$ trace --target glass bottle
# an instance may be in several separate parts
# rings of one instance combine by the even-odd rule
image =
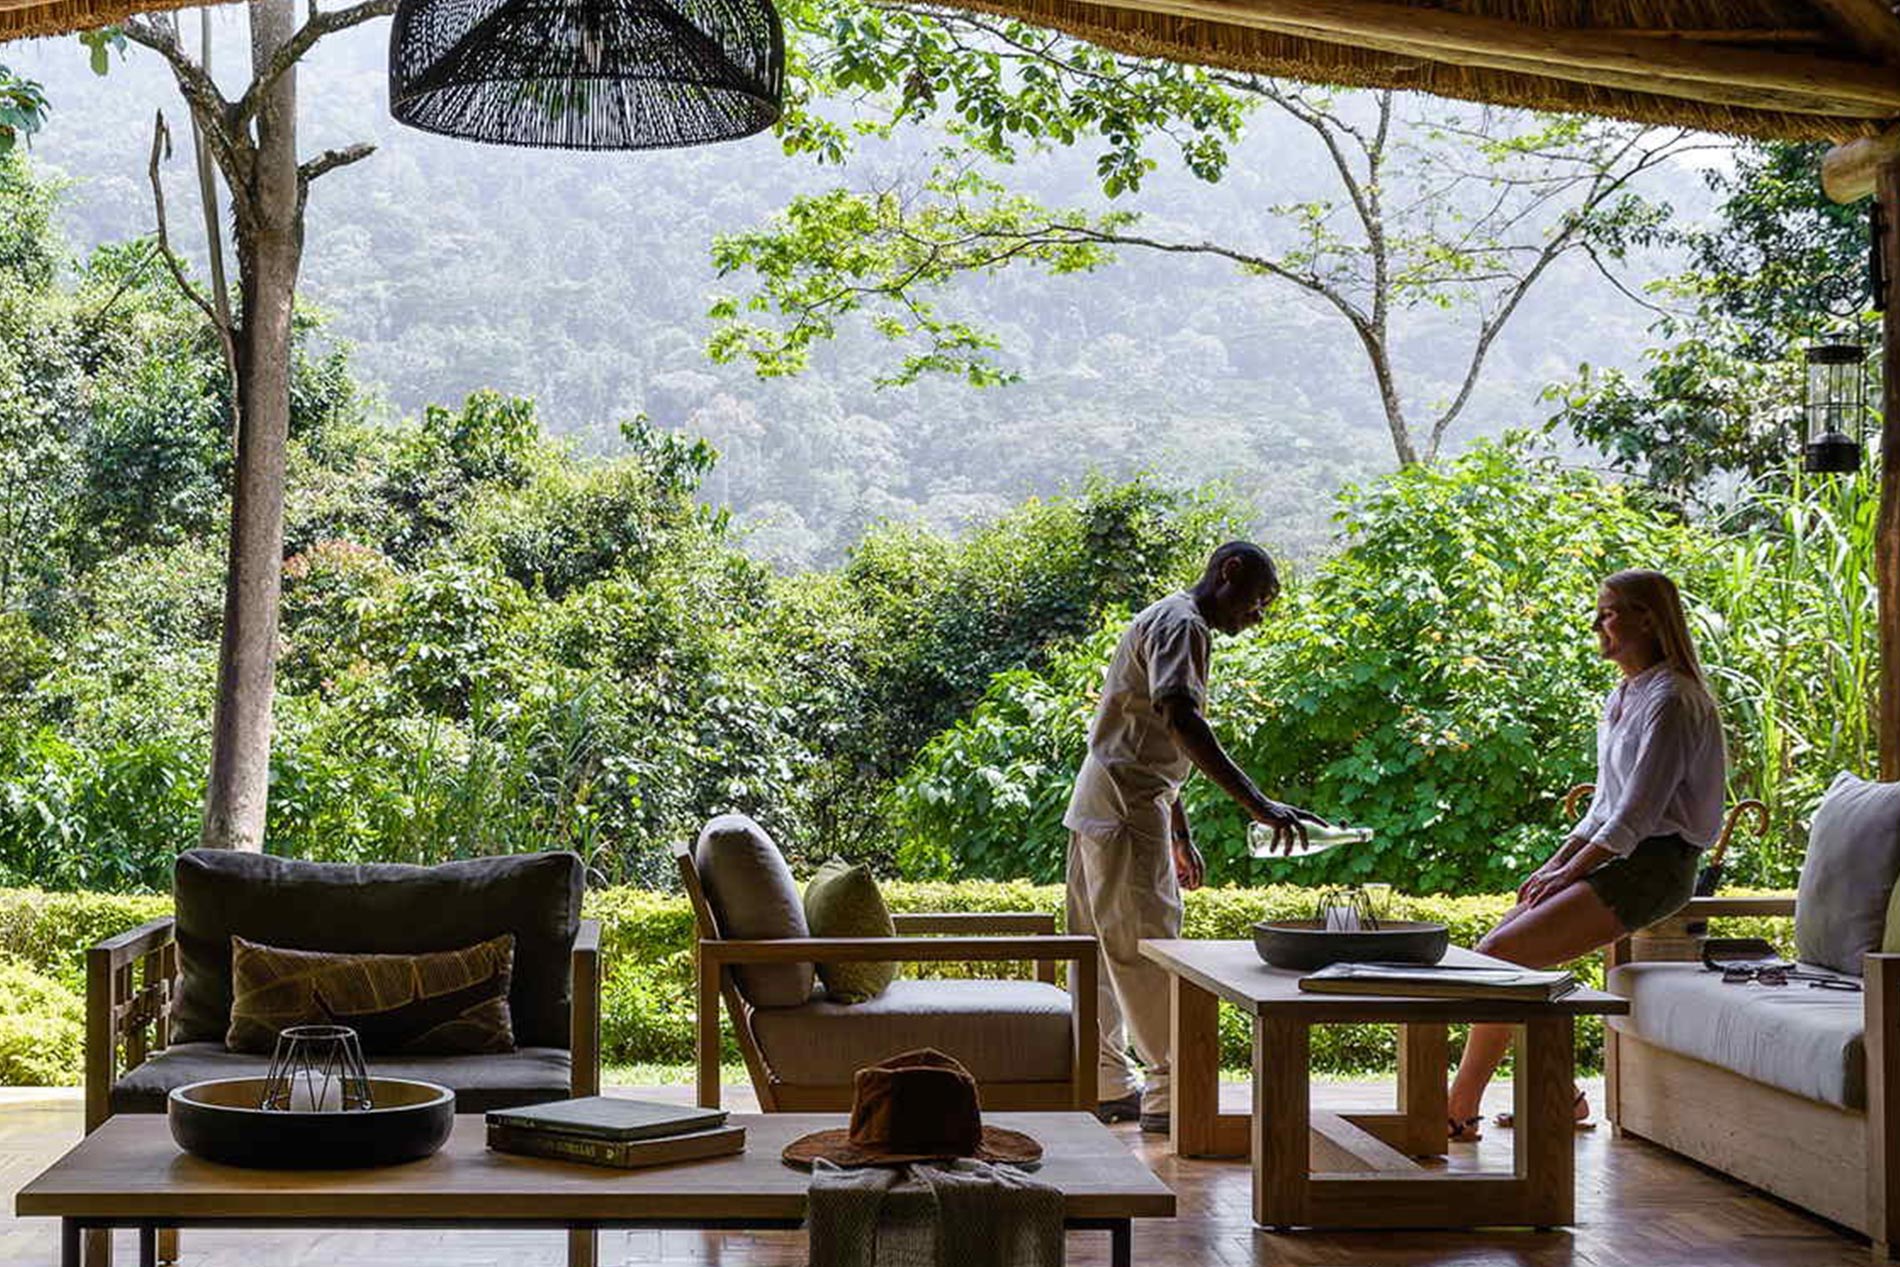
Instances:
[[[1249,823],[1247,831],[1249,853],[1258,858],[1301,858],[1321,853],[1342,845],[1363,845],[1371,842],[1374,833],[1368,828],[1307,821],[1303,823],[1306,833],[1306,844],[1296,843],[1291,851],[1283,853],[1275,846],[1273,829],[1260,822]]]

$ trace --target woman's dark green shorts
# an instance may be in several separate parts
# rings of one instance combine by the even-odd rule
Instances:
[[[1612,860],[1583,877],[1606,906],[1615,914],[1626,931],[1637,931],[1674,913],[1692,897],[1701,850],[1673,834],[1647,838],[1639,842],[1628,856]]]

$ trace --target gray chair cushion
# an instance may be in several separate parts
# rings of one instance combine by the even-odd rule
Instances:
[[[837,1004],[818,998],[798,1008],[756,1011],[751,1022],[765,1060],[780,1080],[804,1086],[851,1086],[856,1071],[904,1051],[930,1046],[959,1060],[979,1082],[1065,1082],[1072,1072],[1071,1005],[1068,993],[1055,985],[1031,981],[898,979],[876,998],[857,1004]]]
[[[545,853],[477,859],[427,867],[393,864],[322,864],[239,851],[193,850],[180,855],[175,865],[174,896],[182,981],[174,1019],[174,1041],[186,1043],[224,1040],[232,1002],[231,937],[288,949],[393,953],[454,950],[507,933],[515,937],[514,974],[509,997],[516,1041],[524,1047],[566,1047],[569,1041],[570,956],[580,917],[584,866],[573,853]]]
[[[723,939],[766,940],[809,936],[802,900],[784,858],[766,831],[744,814],[724,814],[713,819],[702,829],[695,848],[695,863]],[[742,996],[756,1008],[797,1007],[811,997],[815,965],[806,963],[735,966],[734,980]]]
[[[1609,990],[1630,1000],[1631,1012],[1611,1024],[1657,1046],[1708,1063],[1806,1098],[1857,1111],[1865,1107],[1864,995],[1810,988],[1798,981],[1782,987],[1722,983],[1721,976],[1693,963],[1638,963],[1615,968],[1609,976]]]
[[[1881,947],[1889,897],[1900,874],[1900,783],[1875,783],[1844,773],[1837,776],[1815,812],[1798,889],[1794,931],[1797,956],[1805,962],[1859,976],[1862,956]]]
[[[371,1076],[419,1079],[447,1087],[456,1092],[458,1112],[472,1113],[568,1098],[571,1086],[571,1060],[566,1048],[522,1047],[512,1052],[477,1056],[425,1056],[379,1058],[368,1061]],[[110,1091],[110,1108],[113,1113],[164,1113],[167,1095],[173,1088],[208,1079],[265,1076],[269,1057],[225,1050],[222,1043],[173,1044],[122,1077]]]

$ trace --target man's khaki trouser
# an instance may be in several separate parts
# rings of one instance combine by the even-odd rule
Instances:
[[[1072,831],[1067,862],[1066,918],[1069,932],[1097,936],[1101,947],[1099,1093],[1102,1100],[1124,1097],[1143,1085],[1126,1053],[1130,1038],[1147,1074],[1141,1109],[1145,1115],[1170,1112],[1170,980],[1168,972],[1138,954],[1139,940],[1180,937],[1183,910],[1168,839],[1149,840],[1124,832],[1107,839]]]

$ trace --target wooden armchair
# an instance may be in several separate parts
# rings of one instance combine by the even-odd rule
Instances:
[[[722,996],[763,1111],[843,1111],[851,1107],[855,1069],[913,1046],[931,1044],[964,1061],[978,1078],[983,1106],[988,1110],[1093,1109],[1097,1099],[1097,1032],[1098,944],[1092,936],[1054,936],[1054,916],[1037,913],[898,914],[893,917],[899,937],[792,938],[746,941],[723,939],[690,846],[675,845],[675,859],[696,920],[697,1086],[699,1104],[715,1108],[720,1102],[720,1001]],[[1064,1067],[1028,1079],[1002,1072],[999,1062],[969,1056],[967,1027],[983,1021],[948,1014],[927,1019],[888,1015],[890,1050],[865,1049],[852,1056],[850,1043],[840,1045],[841,1058],[820,1070],[782,1050],[779,1063],[773,1062],[775,1032],[795,1024],[821,1034],[827,1025],[862,1036],[866,1027],[848,1013],[870,1005],[830,1005],[817,1000],[797,1008],[756,1009],[742,996],[731,969],[734,965],[817,962],[1033,962],[1042,1015],[1029,1019],[1046,1033],[1058,962],[1068,961],[1071,970]],[[1027,983],[994,981],[999,1009],[1020,1005]],[[933,986],[957,986],[967,999],[971,982],[899,982],[921,993]]]

